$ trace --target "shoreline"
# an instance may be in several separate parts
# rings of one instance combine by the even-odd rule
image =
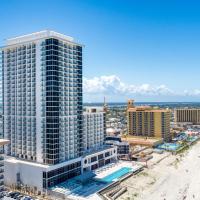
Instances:
[[[121,184],[127,187],[127,192],[118,198],[120,200],[174,200],[190,200],[194,199],[199,200],[200,198],[200,190],[199,192],[200,184],[200,172],[199,174],[200,166],[200,141],[199,141],[182,153],[175,155],[170,154],[160,161],[152,164],[142,172],[136,176],[132,176],[123,182]]]

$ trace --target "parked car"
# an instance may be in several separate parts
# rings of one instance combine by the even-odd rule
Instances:
[[[30,196],[26,196],[21,199],[22,200],[33,200]]]
[[[15,192],[12,197],[12,198],[16,199],[20,194],[19,192]]]
[[[15,199],[20,200],[24,197],[24,195],[20,195]]]

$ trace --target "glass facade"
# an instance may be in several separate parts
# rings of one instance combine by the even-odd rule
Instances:
[[[60,40],[52,38],[48,38],[42,44],[42,63],[44,75],[43,81],[45,86],[43,93],[44,98],[42,103],[45,107],[44,114],[46,117],[45,126],[43,131],[45,140],[44,147],[45,158],[44,162],[50,164],[56,164],[60,162],[78,157],[82,155],[82,47],[70,44]]]
[[[51,187],[60,183],[70,178],[77,176],[81,174],[81,162],[79,161],[80,162],[76,162],[56,169],[48,172],[43,172],[43,187],[46,188]]]
[[[32,42],[19,43],[3,48],[2,54],[3,84],[4,93],[3,98],[4,137],[12,142],[6,148],[6,154],[28,160],[37,161],[38,152],[42,154],[42,162],[46,164],[55,164],[79,157],[83,154],[83,134],[82,91],[82,46],[72,42],[51,37],[49,38],[41,38]],[[37,122],[36,116],[40,116],[41,122]],[[36,79],[41,81],[36,83]],[[38,146],[38,141],[42,144]]]

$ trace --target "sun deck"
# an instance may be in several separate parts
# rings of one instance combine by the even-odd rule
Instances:
[[[50,190],[56,194],[56,193],[60,193],[72,199],[97,199],[99,198],[97,194],[99,191],[120,180],[126,175],[130,173],[132,173],[142,168],[142,166],[133,164],[133,162],[126,161],[118,161],[120,162],[111,163],[107,165],[92,172],[96,175],[94,179],[92,175],[91,178],[87,182],[81,183],[76,177],[60,184],[54,187],[50,188]],[[88,174],[85,176],[89,177]]]

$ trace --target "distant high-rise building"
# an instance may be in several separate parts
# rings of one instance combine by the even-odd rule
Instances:
[[[190,124],[199,125],[200,123],[200,109],[193,108],[189,109],[187,108],[183,108],[181,109],[175,109],[175,123],[178,125]]]
[[[108,111],[108,106],[106,102],[106,97],[104,97],[104,99],[103,110],[106,114]]]
[[[131,135],[135,136],[154,137],[162,138],[166,141],[168,141],[171,139],[170,128],[170,112],[169,110],[159,109],[155,109],[148,106],[135,107],[131,106],[130,107],[130,103],[128,103],[127,115],[128,129],[128,134]]]
[[[9,139],[11,143],[5,149],[7,155],[13,157],[5,162],[6,167],[6,184],[13,184],[19,183],[34,186],[40,189],[49,187],[57,184],[67,179],[82,173],[83,169],[82,158],[87,159],[85,148],[85,135],[88,131],[84,131],[84,119],[89,118],[83,115],[82,88],[82,45],[75,42],[71,37],[52,31],[43,31],[6,40],[7,44],[2,49],[3,94],[3,102],[4,138]],[[101,152],[103,148],[104,131],[99,132],[100,139],[96,141],[101,148],[99,148]],[[87,166],[87,170],[98,168],[98,164],[90,162]],[[105,158],[104,164],[109,162],[117,156],[115,152],[111,157]],[[114,151],[114,148],[106,148],[106,151]],[[96,134],[97,130],[93,127],[92,134]],[[91,147],[89,144],[86,149]],[[99,155],[97,151],[95,155]]]

